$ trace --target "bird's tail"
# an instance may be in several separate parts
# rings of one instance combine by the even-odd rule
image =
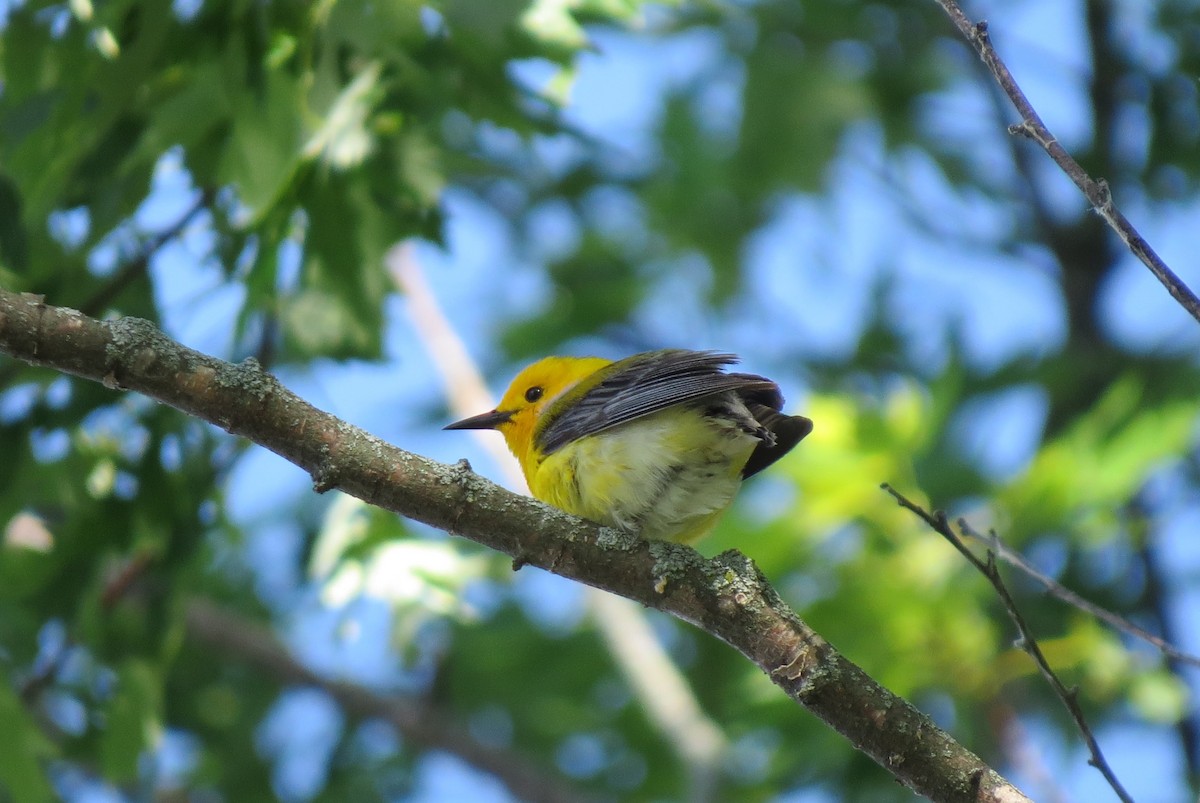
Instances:
[[[761,404],[752,403],[747,406],[755,419],[774,436],[773,443],[766,439],[762,440],[751,455],[742,471],[743,478],[747,478],[768,467],[789,451],[813,430],[813,422],[807,417],[788,415]]]

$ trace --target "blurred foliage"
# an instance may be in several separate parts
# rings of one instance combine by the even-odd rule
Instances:
[[[1033,718],[1066,746],[1077,740],[985,584],[950,548],[877,489],[880,481],[999,533],[1057,580],[1156,631],[1180,590],[1152,573],[1160,535],[1197,503],[1194,332],[1150,346],[1125,341],[1106,318],[1105,299],[1129,259],[1078,198],[1057,191],[1029,143],[1009,142],[986,77],[933,2],[777,0],[653,5],[630,0],[252,2],[248,0],[0,2],[0,282],[97,315],[133,315],[171,324],[163,293],[182,278],[153,268],[158,253],[181,242],[236,308],[213,350],[230,359],[252,354],[295,376],[336,361],[382,359],[392,288],[381,260],[403,238],[444,242],[450,193],[488,210],[509,241],[489,257],[530,292],[513,313],[500,297],[491,318],[497,363],[602,342],[616,350],[700,343],[661,341],[672,312],[695,304],[706,324],[788,387],[808,386],[803,408],[818,424],[805,444],[755,483],[702,551],[739,547],[752,556],[798,610],[846,654],[1006,772],[1014,768],[1004,721]],[[653,727],[572,592],[484,552],[342,499],[278,503],[264,525],[287,547],[253,558],[257,535],[225,513],[227,484],[246,452],[222,433],[147,402],[2,359],[0,375],[0,800],[72,798],[101,785],[123,794],[247,800],[399,798],[415,787],[425,749],[367,723],[310,713],[331,735],[324,753],[277,736],[298,692],[189,638],[182,615],[191,597],[216,598],[251,620],[271,619],[297,652],[324,667],[372,616],[388,620],[387,670],[353,680],[440,704],[484,743],[513,750],[588,791],[621,799],[688,799],[690,779],[673,746]],[[1200,184],[1200,6],[1167,1],[1146,9],[1098,0],[1062,0],[1086,36],[1072,149],[1083,164],[1154,218],[1194,209]],[[714,799],[765,800],[797,788],[821,788],[840,800],[901,799],[889,776],[790,703],[726,646],[653,614],[654,627],[731,746]],[[1132,721],[1197,742],[1194,690],[1149,648],[1132,644],[1014,576],[1014,590],[1048,655],[1100,726]],[[580,62],[617,39],[664,52],[685,46],[693,63],[664,82],[643,143],[609,143],[581,128],[568,112]],[[959,255],[993,254],[1002,261],[955,263],[978,303],[964,311],[935,297],[961,277],[936,264],[923,275],[889,246],[869,274],[850,269],[857,233],[839,214],[853,169],[868,174],[886,220]],[[1043,268],[1060,337],[980,359],[973,332],[1015,310],[988,307],[988,289],[1015,277],[1011,260]],[[815,346],[796,310],[819,308],[848,286],[860,297],[841,346]],[[764,237],[785,230],[788,274],[805,285],[780,285],[755,258]],[[187,203],[170,216],[147,200],[172,165],[185,178]],[[1200,755],[1161,787],[1194,794]],[[997,29],[1030,4],[976,10]],[[793,208],[806,209],[816,232],[789,229]],[[547,237],[544,220],[566,218],[568,236]]]

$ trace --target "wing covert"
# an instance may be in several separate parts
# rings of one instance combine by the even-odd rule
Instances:
[[[673,349],[635,355],[601,370],[608,374],[544,424],[534,436],[544,453],[549,454],[571,442],[676,405],[731,391],[739,392],[744,398],[777,410],[784,402],[778,386],[764,377],[748,374],[727,374],[722,369],[738,360],[735,355],[719,352]]]

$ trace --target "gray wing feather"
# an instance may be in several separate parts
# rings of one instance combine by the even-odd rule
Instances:
[[[762,377],[748,374],[726,374],[722,369],[738,360],[734,354],[680,350],[668,350],[636,356],[614,366],[612,373],[555,418],[547,423],[538,436],[539,445],[547,455],[573,441],[680,404],[694,402],[730,391],[738,392],[744,398],[778,410],[784,402],[776,384]]]

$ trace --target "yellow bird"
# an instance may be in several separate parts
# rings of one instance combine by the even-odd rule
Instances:
[[[732,501],[742,481],[780,459],[813,429],[810,419],[780,412],[784,399],[777,384],[761,376],[723,371],[738,358],[727,353],[669,349],[638,354],[615,362],[600,358],[547,357],[525,368],[515,378],[496,409],[448,425],[445,429],[497,429],[521,465],[532,495],[569,513],[651,538],[691,543],[709,532]]]

